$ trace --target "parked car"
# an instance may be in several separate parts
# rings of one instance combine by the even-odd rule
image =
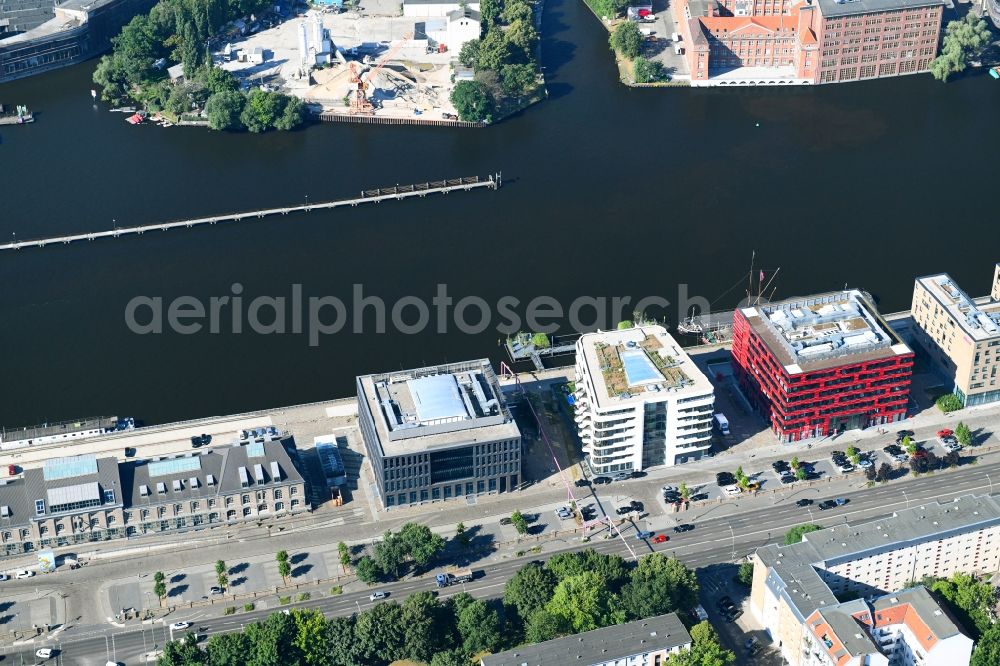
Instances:
[[[738,485],[733,484],[733,485],[724,486],[723,490],[725,495],[730,497],[734,497],[739,496],[742,492]]]
[[[897,431],[896,435],[899,440],[901,440],[905,437],[910,437],[911,439],[915,435],[914,431],[905,429],[903,430]]]
[[[34,571],[25,569],[26,570],[21,570],[17,571],[14,575],[15,579],[23,579],[32,577],[36,574]]]
[[[630,502],[630,506],[634,511],[641,512],[644,510],[644,504],[640,501],[634,500]]]
[[[954,430],[947,428],[942,429],[936,432],[937,438],[945,438],[954,436]]]
[[[700,501],[707,500],[710,496],[706,493],[699,493],[691,496],[689,499],[691,501]]]
[[[504,517],[500,519],[499,524],[502,525],[511,525],[513,520],[509,517]]]
[[[815,502],[811,499],[803,498],[796,501],[796,505],[800,507],[804,507],[812,505]]]
[[[192,622],[182,621],[181,621],[170,624],[170,631],[181,631],[190,627]]]
[[[577,487],[588,487],[592,484],[591,483],[588,479],[578,479],[575,483],[576,488]]]
[[[716,474],[716,482],[719,487],[722,487],[734,485],[736,482],[735,476],[731,473],[727,472],[721,472]]]
[[[127,458],[131,458],[135,456],[137,451],[134,447],[126,447],[124,450],[124,456]]]
[[[914,458],[921,459],[926,458],[928,454],[926,450],[918,448],[912,455]]]
[[[596,485],[600,485],[607,484],[611,483],[611,479],[606,476],[598,476],[593,478],[593,483]]]
[[[628,471],[623,471],[614,473],[610,477],[611,481],[623,481],[632,478],[632,473]]]
[[[223,594],[223,591],[221,587],[217,586],[212,586],[210,589],[210,594],[215,595],[219,595]]]
[[[8,581],[11,578],[6,574],[0,573],[0,582]]]
[[[858,467],[862,469],[867,469],[872,467],[875,465],[870,460],[862,458],[858,463]]]
[[[634,510],[630,507],[626,506],[616,508],[616,515],[625,515],[630,513]]]
[[[772,468],[774,471],[779,473],[785,470],[789,470],[790,468],[788,463],[782,460],[779,460],[772,463]]]
[[[640,531],[636,533],[636,538],[639,540],[644,540],[652,538],[654,535],[654,533],[650,531]]]
[[[854,471],[854,466],[848,462],[837,467],[837,471],[841,473],[849,473]]]
[[[369,597],[370,601],[375,601],[387,598],[388,592],[379,590],[371,593]]]
[[[50,648],[39,648],[35,653],[35,657],[42,659],[50,659],[53,655],[53,650]]]
[[[732,599],[727,596],[723,596],[718,602],[719,609],[724,613],[729,614],[736,610],[736,606]]]

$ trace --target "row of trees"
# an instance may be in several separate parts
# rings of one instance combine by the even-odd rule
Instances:
[[[668,78],[661,62],[647,60],[642,54],[642,49],[644,38],[637,24],[630,20],[625,20],[615,27],[609,39],[610,47],[621,57],[632,61],[634,79],[638,83],[650,83]]]
[[[458,58],[461,64],[474,70],[475,80],[458,82],[450,98],[462,120],[490,122],[496,117],[521,107],[525,101],[536,93],[540,85],[539,68],[536,56],[539,37],[534,21],[534,8],[531,0],[484,0],[481,4],[482,38],[468,41],[463,45]]]
[[[397,534],[390,530],[385,533],[383,540],[375,545],[372,555],[364,555],[355,564],[355,571],[360,580],[370,584],[383,579],[396,580],[407,571],[410,566],[425,567],[445,548],[444,538],[432,532],[427,526],[414,523],[406,523]]]
[[[512,648],[525,642],[535,642],[674,611],[683,613],[697,603],[698,585],[695,574],[677,560],[655,552],[633,566],[616,555],[604,555],[591,550],[556,555],[545,564],[532,563],[523,567],[507,582],[501,604],[478,600],[463,592],[443,602],[431,591],[417,592],[402,602],[382,602],[359,614],[328,619],[314,610],[292,610],[289,614],[277,613],[247,627],[243,633],[213,635],[202,649],[193,635],[167,645],[158,666],[382,666],[404,658],[433,666],[469,666],[471,656]],[[693,649],[670,658],[665,666],[729,666],[735,656],[720,646],[717,635],[706,622],[692,628]]]
[[[160,0],[148,14],[135,17],[112,41],[112,52],[102,57],[92,78],[102,88],[102,99],[115,105],[132,99],[150,111],[165,111],[178,117],[194,110],[205,109],[211,128],[221,130],[246,130],[260,132],[270,129],[293,129],[305,122],[306,110],[301,100],[281,94],[256,90],[246,93],[232,74],[214,66],[207,55],[209,42],[225,24],[241,16],[246,16],[270,6],[268,0]],[[184,82],[171,83],[163,67],[154,65],[161,59],[184,63]]]

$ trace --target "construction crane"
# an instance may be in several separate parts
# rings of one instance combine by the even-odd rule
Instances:
[[[350,111],[351,115],[360,114],[372,114],[375,108],[367,96],[368,89],[374,85],[375,77],[388,61],[392,59],[413,36],[412,33],[407,33],[390,48],[379,60],[372,69],[365,73],[359,73],[357,69],[357,61],[352,61],[348,63],[351,74],[351,82],[354,86],[354,97],[352,101]]]

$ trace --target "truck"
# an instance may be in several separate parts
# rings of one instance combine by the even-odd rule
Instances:
[[[715,425],[723,436],[728,436],[730,432],[728,420],[723,413],[715,413],[713,417]]]
[[[471,568],[461,569],[451,568],[448,570],[436,575],[436,583],[438,588],[447,587],[454,584],[469,582],[473,580],[474,576]]]

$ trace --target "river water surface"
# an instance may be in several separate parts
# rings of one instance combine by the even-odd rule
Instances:
[[[226,135],[193,128],[131,127],[90,100],[92,63],[0,86],[0,102],[26,104],[40,112],[32,127],[0,127],[0,238],[45,236],[351,196],[365,188],[503,171],[505,184],[498,192],[482,191],[0,255],[0,349],[3,353],[0,423],[7,426],[97,414],[133,415],[151,423],[350,395],[356,374],[485,356],[502,359],[495,326],[472,336],[455,331],[375,334],[373,316],[362,334],[340,333],[311,348],[305,335],[235,334],[225,325],[220,333],[136,335],[125,326],[125,306],[133,297],[228,296],[237,282],[246,296],[289,296],[297,283],[307,296],[335,295],[349,303],[354,283],[391,304],[410,294],[429,300],[441,283],[455,299],[551,296],[567,307],[577,296],[664,297],[676,304],[681,289],[729,309],[743,296],[752,250],[768,278],[778,266],[777,297],[858,285],[876,294],[884,312],[908,308],[914,276],[947,270],[973,294],[985,293],[1000,250],[995,182],[1000,84],[982,75],[943,85],[926,76],[795,89],[713,90],[631,90],[620,85],[603,29],[579,0],[547,0],[542,49],[551,99],[487,130],[323,125],[292,133]],[[676,324],[681,305],[657,311]]]

